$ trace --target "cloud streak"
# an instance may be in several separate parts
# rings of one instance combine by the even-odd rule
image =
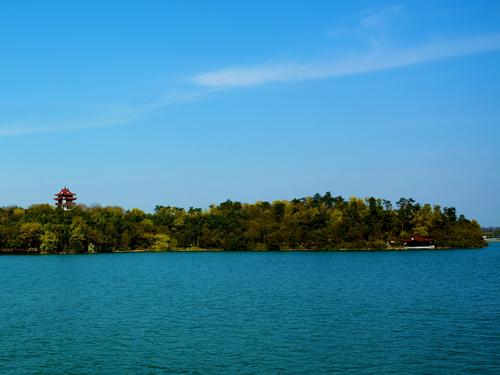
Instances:
[[[404,11],[404,6],[394,5],[384,8],[370,8],[359,14],[358,27],[332,30],[328,36],[339,38],[347,38],[354,33],[358,37],[368,42],[371,47],[355,56],[303,61],[281,61],[230,67],[218,70],[204,72],[187,78],[191,85],[178,88],[151,102],[104,111],[98,116],[57,122],[29,121],[7,124],[0,124],[0,137],[27,135],[91,129],[131,124],[146,118],[148,114],[182,104],[204,100],[217,93],[240,87],[250,87],[273,83],[281,83],[323,79],[368,73],[427,63],[434,61],[500,50],[500,33],[487,34],[457,39],[435,39],[423,45],[396,49],[384,48],[384,31],[387,22],[394,16]]]
[[[45,121],[33,122],[20,122],[12,124],[4,124],[0,125],[0,137],[44,134],[49,133],[86,130],[100,128],[131,124],[145,117],[149,112],[166,108],[185,103],[201,100],[216,91],[221,90],[209,89],[200,89],[194,90],[190,90],[178,91],[166,94],[158,100],[141,105],[116,108],[110,110],[98,117],[60,122],[49,122]]]
[[[361,22],[361,26],[365,28],[379,29],[379,28],[383,27],[388,18],[403,11],[406,8],[402,5],[394,5],[378,9],[370,9],[366,10],[362,13]]]
[[[368,73],[383,70],[398,68],[445,59],[487,52],[500,50],[500,33],[495,33],[460,39],[436,40],[420,46],[391,51],[376,49],[367,54],[352,58],[326,60],[303,62],[289,62],[268,63],[259,65],[236,67],[207,72],[191,77],[191,82],[199,86],[212,89],[223,89],[254,86],[276,82],[289,82],[336,77]]]
[[[99,117],[84,119],[64,121],[65,122],[55,121],[49,122],[45,121],[35,122],[21,122],[10,124],[0,126],[0,137],[52,133],[64,131],[74,131],[98,128],[108,127],[130,123],[140,118],[142,110],[138,108],[123,108],[119,110],[115,110],[106,115]]]

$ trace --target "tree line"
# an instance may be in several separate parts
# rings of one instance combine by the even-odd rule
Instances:
[[[483,235],[489,238],[500,238],[500,227],[486,227],[488,228],[483,228]]]
[[[156,206],[153,213],[148,213],[136,208],[128,210],[118,207],[108,207],[77,205],[67,211],[45,204],[32,205],[28,208],[14,207],[0,207],[0,252],[7,253],[107,252],[129,250],[207,249],[240,250],[277,250],[380,249],[401,246],[404,240],[412,236],[419,235],[431,238],[437,247],[484,247],[481,228],[475,220],[468,220],[462,215],[458,216],[454,207],[441,207],[437,205],[421,204],[410,198],[401,198],[394,208],[390,201],[372,197],[364,199],[353,197],[347,200],[340,196],[333,196],[328,192],[305,198],[248,204],[228,200],[218,205],[211,205],[208,209]]]

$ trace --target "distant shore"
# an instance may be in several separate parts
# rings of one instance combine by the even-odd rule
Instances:
[[[428,204],[421,204],[410,198],[402,198],[396,202],[396,209],[389,200],[374,197],[364,198],[335,196],[328,192],[308,197],[268,202],[243,203],[228,200],[217,205],[213,204],[208,209],[165,206],[157,205],[153,213],[148,213],[136,208],[126,209],[116,206],[108,207],[77,205],[57,207],[46,204],[33,205],[27,208],[14,206],[0,207],[0,253],[59,253],[96,253],[162,251],[166,249],[177,251],[274,251],[383,250],[401,250],[405,247],[434,245],[438,248],[476,248],[485,246],[484,235],[480,225],[474,220],[470,220],[457,213],[455,208]]]

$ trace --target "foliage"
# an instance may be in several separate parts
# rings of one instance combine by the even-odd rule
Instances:
[[[45,231],[42,235],[40,239],[41,244],[40,245],[40,252],[45,254],[48,253],[56,252],[57,250],[58,238],[56,234],[50,231]]]
[[[152,236],[152,241],[151,250],[156,251],[172,250],[172,242],[170,238],[171,237],[164,233],[159,233]]]
[[[303,250],[342,249],[384,249],[390,244],[397,245],[412,235],[430,236],[438,247],[480,247],[484,245],[481,228],[477,222],[457,215],[455,208],[419,204],[410,198],[401,198],[396,204],[396,209],[389,201],[372,197],[363,199],[353,197],[347,200],[327,193],[289,201],[261,202],[246,204],[229,200],[218,205],[212,205],[208,209],[156,206],[154,213],[145,213],[139,209],[125,210],[119,207],[87,207],[79,204],[68,212],[48,205],[34,205],[26,209],[18,207],[0,207],[0,251],[9,253],[44,252],[107,252],[119,250],[161,250],[176,249],[274,250],[293,249]]]

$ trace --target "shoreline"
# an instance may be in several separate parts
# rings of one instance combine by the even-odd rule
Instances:
[[[20,252],[0,251],[0,256],[5,255],[34,256],[57,255],[87,255],[110,254],[144,253],[209,253],[232,252],[238,252],[243,253],[248,252],[255,253],[278,252],[393,252],[416,251],[427,251],[460,250],[479,250],[487,248],[489,246],[485,246],[481,247],[462,247],[458,248],[448,247],[440,247],[433,249],[407,248],[399,247],[395,247],[383,249],[298,249],[263,250],[235,250],[213,249],[204,249],[200,248],[192,249],[180,249],[158,250],[141,249],[131,250],[122,250],[106,252],[97,252],[93,253],[85,252],[65,252],[43,253],[32,251]],[[500,241],[488,241],[491,242],[500,242]]]

